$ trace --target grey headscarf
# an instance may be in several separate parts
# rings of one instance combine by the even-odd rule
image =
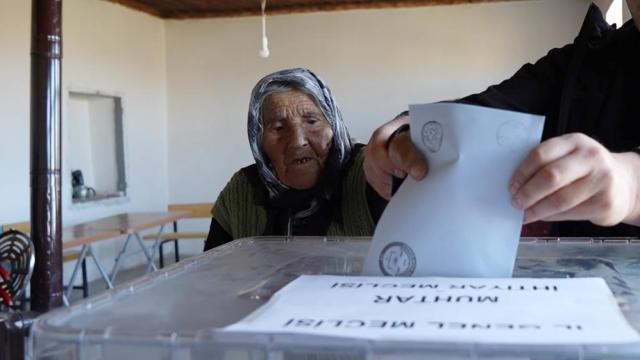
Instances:
[[[342,118],[342,115],[330,90],[321,79],[308,69],[298,68],[278,71],[264,77],[256,84],[252,92],[248,115],[248,133],[249,141],[258,169],[261,178],[269,192],[270,198],[276,198],[290,188],[279,180],[271,162],[263,151],[261,144],[262,143],[263,127],[262,110],[265,98],[277,92],[274,88],[286,89],[299,90],[312,96],[329,123],[333,132],[332,146],[325,167],[325,172],[329,166],[340,170],[350,157],[351,153],[352,142]]]

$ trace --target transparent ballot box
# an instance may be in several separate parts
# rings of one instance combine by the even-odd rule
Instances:
[[[232,333],[219,330],[240,320],[261,306],[278,290],[302,274],[357,275],[361,272],[369,244],[369,238],[296,238],[263,237],[242,239],[151,274],[79,303],[42,315],[32,325],[28,355],[33,359],[165,359],[176,360],[207,359],[436,359],[564,359],[640,359],[640,344],[610,345],[567,344],[563,345],[492,345],[477,343],[455,343],[384,341],[372,341],[324,336],[305,336],[289,334]],[[640,241],[629,239],[523,239],[519,247],[514,276],[542,278],[601,277],[607,282],[627,320],[636,330],[640,330]]]

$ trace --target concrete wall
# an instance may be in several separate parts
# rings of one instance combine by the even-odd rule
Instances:
[[[63,223],[68,225],[125,211],[164,210],[168,201],[167,155],[166,78],[164,21],[102,0],[64,0],[63,5],[63,39],[64,43],[63,74],[63,139],[68,139],[71,129],[66,125],[68,102],[68,91],[104,92],[121,96],[124,104],[125,152],[129,189],[127,198],[93,204],[71,205],[70,155],[63,144]],[[0,224],[29,220],[29,94],[31,2],[22,0],[0,0],[0,106],[0,131],[3,139],[0,143],[2,170],[0,192]],[[109,267],[122,240],[100,242],[95,250]],[[140,263],[142,256],[132,256],[125,266]],[[95,276],[94,266],[89,266],[91,277]],[[70,264],[64,264],[67,275]]]

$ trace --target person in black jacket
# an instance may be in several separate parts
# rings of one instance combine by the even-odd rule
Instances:
[[[607,24],[598,8],[591,5],[579,34],[573,43],[551,51],[534,64],[526,64],[510,78],[480,93],[461,98],[458,102],[543,115],[546,119],[542,143],[534,149],[514,173],[509,185],[514,207],[525,210],[525,224],[541,221],[553,223],[541,227],[539,235],[568,236],[640,236],[640,94],[640,0],[627,0],[633,19],[618,29]],[[401,125],[408,123],[408,115],[402,114],[373,133],[365,154],[364,169],[368,181],[383,198],[390,198],[392,176],[401,177],[408,173],[417,180],[426,176],[428,168],[424,158],[411,142],[408,132],[396,131]]]

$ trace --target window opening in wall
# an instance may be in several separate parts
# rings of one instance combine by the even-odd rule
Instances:
[[[123,116],[122,101],[121,97],[99,94],[75,92],[69,92],[68,119],[66,123],[69,138],[67,142],[65,151],[68,155],[68,168],[71,172],[71,191],[73,203],[86,202],[125,196],[127,188],[125,174],[123,133]]]

